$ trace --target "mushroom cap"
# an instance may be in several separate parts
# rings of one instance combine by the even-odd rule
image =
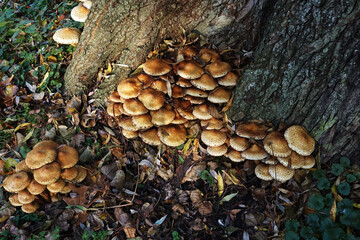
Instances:
[[[14,194],[12,194],[8,199],[11,205],[17,207],[15,206],[20,206],[24,205],[18,200],[18,194],[16,193]]]
[[[184,118],[187,120],[194,120],[197,118],[193,115],[192,110],[185,110],[181,108],[177,108],[178,113]]]
[[[225,76],[219,79],[218,80],[218,84],[220,84],[220,85],[229,87],[236,86],[237,82],[239,78],[238,74],[237,74],[233,72],[228,72]]]
[[[138,97],[142,90],[142,82],[141,82],[136,78],[126,78],[128,79],[124,79],[118,84],[117,89],[118,92],[121,97],[125,99],[128,99]]]
[[[205,102],[206,98],[198,97],[191,96],[189,95],[185,95],[183,98],[183,99],[188,101],[192,104],[201,104]]]
[[[210,113],[209,109],[208,104],[202,104],[194,107],[193,114],[195,117],[201,120],[208,120],[213,118],[211,114]]]
[[[261,147],[256,144],[253,144],[251,147],[242,152],[242,156],[249,160],[260,160],[266,158],[268,155],[266,151]]]
[[[139,135],[142,140],[147,144],[155,146],[161,145],[161,142],[159,137],[157,133],[159,131],[155,128],[154,128],[139,132]]]
[[[57,181],[60,177],[61,171],[60,164],[57,162],[54,162],[47,164],[38,169],[35,169],[33,173],[34,179],[39,183],[43,185],[47,185]]]
[[[227,153],[228,148],[226,144],[222,144],[222,145],[215,147],[208,146],[207,148],[207,152],[212,156],[221,156]]]
[[[27,172],[31,172],[31,170],[26,164],[25,160],[24,160],[20,161],[20,162],[16,164],[15,172],[19,172],[23,171]]]
[[[227,73],[231,71],[231,67],[229,63],[218,60],[218,61],[213,62],[210,64],[206,66],[206,70],[213,76],[211,77],[217,78],[225,76]]]
[[[265,151],[266,151],[271,155],[277,157],[289,157],[292,152],[288,145],[288,144],[283,135],[283,134],[277,131],[273,131],[266,136],[263,141]]]
[[[76,178],[72,180],[75,182],[78,183],[82,182],[86,177],[87,175],[87,170],[84,168],[80,166],[76,166],[78,169],[78,174]]]
[[[70,168],[74,166],[78,161],[79,159],[79,155],[76,149],[70,146],[64,145],[58,149],[58,155],[57,159],[60,164],[62,169],[66,168]]]
[[[137,100],[139,99],[131,98],[133,99],[126,99],[123,104],[123,107],[126,112],[133,116],[140,115],[144,114],[148,112],[148,110],[141,101]]]
[[[286,167],[293,169],[298,169],[302,167],[303,167],[305,161],[304,156],[302,156],[293,151],[292,151],[290,156],[286,157],[278,157],[278,161],[283,165]]]
[[[158,110],[154,111],[150,111],[150,113],[152,120],[151,120],[154,124],[159,126],[171,124],[170,123],[174,120],[175,116],[175,112],[169,104],[166,104],[166,105]]]
[[[192,88],[186,88],[185,91],[186,95],[190,95],[191,96],[204,98],[208,97],[208,93],[207,92],[194,87],[190,87]]]
[[[227,137],[225,133],[217,130],[203,130],[201,134],[201,139],[207,146],[216,147],[222,145],[226,142]]]
[[[61,177],[62,179],[71,181],[72,180],[77,177],[78,171],[75,164],[75,166],[74,166],[69,168],[63,169],[61,173]]]
[[[179,54],[183,56],[185,60],[190,60],[198,54],[198,52],[194,47],[190,46],[187,46],[183,47],[183,48],[179,50]]]
[[[262,159],[261,161],[266,164],[269,165],[274,165],[279,163],[278,159],[276,157],[272,156],[268,157],[270,158]]]
[[[120,119],[118,122],[119,127],[129,131],[138,131],[140,128],[135,125],[132,120],[132,118],[122,118],[124,119]]]
[[[108,106],[107,107],[107,112],[110,116],[115,117],[119,116],[123,113],[122,112],[120,109],[120,105],[122,108],[122,103],[120,103],[110,102]]]
[[[84,4],[79,4],[71,10],[71,17],[74,21],[81,22],[85,22],[87,18],[90,11],[89,9],[84,6],[82,5]]]
[[[27,204],[33,202],[35,200],[35,196],[28,191],[29,190],[25,189],[23,190],[18,192],[18,198],[19,202],[23,204]]]
[[[202,120],[200,121],[201,125],[201,127],[203,127],[208,130],[218,130],[222,128],[223,128],[224,124],[225,123],[221,120],[217,119],[213,117],[211,119],[207,120]]]
[[[230,139],[230,146],[234,149],[238,151],[243,151],[247,149],[250,145],[247,139],[242,137],[236,136],[232,136]]]
[[[294,125],[285,130],[284,136],[290,148],[294,151],[303,156],[309,156],[314,151],[315,147],[315,141],[308,133],[305,128],[299,125]]]
[[[269,170],[269,165],[268,165],[262,163],[258,164],[255,168],[255,174],[258,178],[263,180],[268,181],[272,180],[273,178],[270,173]]]
[[[39,147],[40,148],[48,148],[56,150],[60,145],[57,143],[51,140],[44,140],[39,142],[32,148],[34,149]]]
[[[269,128],[263,124],[259,123],[251,122],[244,122],[237,125],[235,131],[238,136],[248,138],[252,138],[256,140],[260,140],[265,138],[267,134],[267,131]]]
[[[175,98],[180,98],[185,96],[185,90],[181,87],[177,85],[174,85],[172,88],[172,97]]]
[[[310,155],[311,156],[304,156],[304,165],[301,167],[304,169],[309,169],[313,167],[314,167],[316,162],[314,157]]]
[[[134,125],[140,129],[146,129],[150,128],[154,125],[151,120],[152,120],[150,114],[144,114],[142,115],[134,116],[133,115],[132,120],[134,124]]]
[[[160,76],[166,74],[172,70],[172,67],[168,63],[163,60],[158,58],[153,58],[155,59],[150,59],[146,61],[143,65],[143,71],[147,74],[153,76]]]
[[[164,105],[165,101],[165,96],[163,92],[155,90],[156,89],[150,88],[146,88],[148,89],[143,90],[141,94],[138,97],[138,98],[144,105],[148,110],[157,110],[161,108]]]
[[[35,201],[32,202],[27,204],[22,205],[21,209],[22,209],[23,212],[28,213],[33,213],[39,208],[39,204]]]
[[[200,78],[204,71],[200,65],[200,64],[195,61],[191,60],[187,60],[180,62],[177,66],[177,74],[181,77],[187,79],[193,79]]]
[[[218,85],[218,84],[211,76],[207,74],[203,74],[200,78],[191,80],[192,85],[202,90],[209,91],[214,90]]]
[[[158,128],[158,132],[157,133],[161,142],[168,146],[175,147],[176,147],[182,144],[186,141],[186,130],[184,126],[182,125],[169,125],[165,126],[162,126]]]
[[[151,85],[150,87],[156,90],[164,93],[165,94],[169,93],[168,92],[168,82],[161,80],[155,80]]]
[[[108,96],[109,101],[117,103],[123,103],[124,101],[124,99],[120,97],[119,93],[117,91],[113,91],[109,96],[109,98]]]
[[[199,54],[201,59],[206,62],[212,62],[216,61],[220,59],[220,57],[219,53],[212,49],[204,48],[200,50]]]
[[[91,9],[92,5],[92,1],[88,0],[87,1],[83,1],[83,6],[87,8],[87,9]]]
[[[186,88],[191,87],[193,86],[190,81],[190,80],[180,77],[176,82],[176,86],[177,84],[178,86]]]
[[[236,150],[232,149],[228,151],[227,156],[231,161],[236,162],[242,162],[246,160],[246,158],[242,156],[241,152],[240,152]]]
[[[66,184],[64,180],[60,178],[61,179],[59,179],[55,182],[48,185],[47,186],[47,190],[48,188],[49,192],[53,193],[57,193],[61,191],[65,185]]]
[[[181,116],[177,110],[175,109],[174,108],[175,113],[175,117],[174,120],[170,123],[173,124],[183,124],[187,122],[188,120]]]
[[[154,81],[154,79],[148,75],[144,73],[141,73],[136,76],[136,77],[141,83],[142,81],[143,87],[143,88],[147,88],[151,86],[151,85]]]
[[[122,133],[125,138],[130,139],[134,139],[138,137],[138,131],[127,131],[129,130],[122,129]]]
[[[53,36],[54,41],[61,44],[76,44],[78,43],[80,38],[81,32],[79,29],[72,27],[65,27],[67,28],[62,28],[57,30]]]
[[[67,183],[60,192],[62,194],[66,194],[71,192],[71,189],[69,185]]]
[[[31,180],[26,172],[22,171],[23,172],[18,172],[11,175],[10,175],[3,180],[3,186],[6,191],[11,192],[18,192],[25,189],[29,184]]]
[[[37,195],[43,192],[46,188],[46,186],[39,183],[34,179],[32,179],[30,183],[27,187],[27,189],[31,194],[36,195]]]
[[[273,165],[269,165],[269,172],[271,176],[275,179],[279,181],[284,182],[292,178],[295,172],[295,170],[293,169],[289,169],[281,164],[279,163],[280,164]]]
[[[209,93],[208,97],[208,101],[213,102],[211,103],[216,103],[220,104],[222,103],[226,103],[230,100],[232,92],[231,90],[226,89],[222,87],[218,87],[213,90],[213,91]]]
[[[31,169],[36,169],[41,167],[48,163],[49,163],[53,162],[56,158],[57,153],[55,149],[48,148],[44,148],[36,147],[27,154],[25,160],[26,165]]]

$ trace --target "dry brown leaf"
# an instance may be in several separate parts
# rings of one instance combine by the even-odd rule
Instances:
[[[200,214],[204,216],[207,215],[211,214],[212,212],[212,208],[213,206],[211,202],[209,201],[204,201],[200,203],[198,210]]]

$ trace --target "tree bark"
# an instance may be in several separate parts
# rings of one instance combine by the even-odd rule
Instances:
[[[305,126],[319,143],[322,160],[334,159],[341,155],[350,157],[355,162],[360,154],[360,52],[360,3],[355,0],[307,0],[303,1],[291,0],[238,0],[226,1],[164,0],[160,1],[152,0],[137,1],[99,0],[94,2],[89,18],[86,22],[80,41],[65,75],[65,83],[68,94],[78,94],[96,86],[95,98],[102,100],[113,90],[120,80],[125,78],[142,63],[151,48],[165,38],[178,39],[182,28],[188,32],[195,30],[200,32],[203,39],[222,48],[228,47],[240,50],[253,50],[253,62],[244,68],[240,81],[237,85],[233,105],[227,113],[233,120],[266,119],[274,122],[281,120],[287,124],[300,124]],[[115,75],[98,83],[97,76],[99,69],[106,66],[110,61],[129,66],[125,67],[118,66],[113,70]]]
[[[205,40],[211,39],[211,43],[224,47],[235,46],[248,49],[254,47],[258,37],[257,30],[259,26],[264,7],[267,0],[234,0],[229,2],[208,0],[204,1],[190,0],[130,0],[126,1],[112,0],[99,0],[94,2],[88,19],[85,24],[80,41],[65,75],[65,83],[68,94],[77,94],[84,92],[91,86],[96,85],[97,89],[94,98],[104,99],[115,87],[120,80],[125,78],[144,61],[147,54],[155,44],[168,37],[178,39],[183,28],[188,32],[195,30],[199,31]],[[129,66],[114,69],[115,76],[108,78],[102,82],[97,82],[97,74],[100,68],[106,66],[106,63],[115,62]]]
[[[260,118],[271,120],[281,120],[288,124],[300,124],[306,127],[319,143],[322,160],[335,159],[341,155],[350,157],[354,161],[359,162],[360,150],[360,20],[360,1],[298,1],[278,0],[264,28],[263,37],[254,54],[254,60],[243,72],[241,80],[236,89],[233,105],[229,112],[230,117],[234,120]]]

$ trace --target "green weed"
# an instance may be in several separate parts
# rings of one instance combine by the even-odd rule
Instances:
[[[336,183],[332,185],[328,179],[324,170],[318,170],[312,174],[316,180],[317,178],[317,187],[322,192],[310,196],[307,204],[314,212],[306,216],[305,222],[294,220],[287,220],[285,224],[286,229],[285,238],[287,240],[293,240],[306,239],[313,240],[317,239],[336,240],[342,239],[347,240],[352,240],[359,239],[355,233],[359,233],[360,227],[360,210],[354,202],[348,198],[343,198],[344,196],[348,196],[350,194],[351,188],[350,184],[360,180],[359,173],[350,167],[350,160],[344,157],[340,159],[340,163],[332,163],[331,174],[337,177]]]

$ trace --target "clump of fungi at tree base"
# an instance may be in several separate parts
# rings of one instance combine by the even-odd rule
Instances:
[[[21,161],[16,165],[15,172],[4,179],[3,184],[4,189],[12,194],[9,198],[10,203],[14,206],[20,206],[25,213],[32,213],[36,211],[41,203],[53,201],[54,202],[61,199],[61,194],[66,194],[72,192],[69,183],[80,183],[87,177],[87,170],[77,164],[79,157],[78,153],[75,148],[65,145],[60,145],[51,140],[44,140],[35,145],[33,149],[28,153],[25,159]]]
[[[53,38],[57,43],[62,44],[70,44],[74,46],[76,46],[79,41],[81,33],[82,32],[78,29],[73,27],[65,27],[67,28],[63,28],[59,29],[54,33]],[[92,1],[86,0],[88,1],[81,1],[82,3],[72,9],[71,13],[71,17],[74,21],[81,22],[85,22],[90,12],[90,9],[92,5]]]
[[[271,123],[262,121],[236,122],[235,132],[229,125],[224,111],[231,103],[233,91],[239,78],[239,74],[231,68],[230,64],[222,60],[220,55],[217,51],[207,48],[197,49],[191,46],[187,46],[178,50],[177,60],[154,58],[147,60],[142,66],[143,72],[129,78],[121,80],[116,89],[108,98],[107,113],[115,120],[125,138],[132,139],[139,137],[147,144],[157,146],[163,144],[172,147],[180,146],[185,143],[186,139],[200,136],[201,141],[207,146],[206,150],[209,155],[216,156],[225,156],[234,162],[241,162],[247,160],[256,161],[255,175],[259,178],[265,180],[277,180],[284,182],[292,178],[296,169],[301,168],[309,169],[315,165],[315,159],[311,155],[315,147],[315,141],[302,126],[295,125],[288,128],[284,131],[275,130]]]

